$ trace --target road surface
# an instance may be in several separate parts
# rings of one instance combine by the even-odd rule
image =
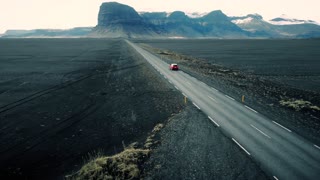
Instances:
[[[183,70],[175,71],[169,70],[169,65],[154,55],[141,48],[133,43],[126,41],[140,54],[166,79],[190,101],[200,110],[205,113],[212,122],[213,125],[220,127],[223,132],[242,150],[249,156],[253,158],[261,167],[264,170],[275,179],[320,179],[320,147],[303,138],[294,132],[294,129],[289,129],[278,123],[262,115],[252,107],[247,106],[239,102],[232,97],[227,95],[183,72]]]

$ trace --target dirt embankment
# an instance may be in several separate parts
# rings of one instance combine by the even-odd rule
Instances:
[[[145,44],[139,44],[144,48],[160,57],[168,63],[178,63],[183,71],[190,74],[222,91],[232,96],[239,101],[241,101],[243,95],[245,98],[245,103],[253,107],[260,112],[292,129],[295,129],[296,132],[315,143],[320,143],[320,93],[318,92],[297,89],[286,85],[271,81],[261,76],[242,72],[238,70],[230,69],[217,64],[212,64],[205,60],[194,57],[187,56],[168,50],[155,48]]]

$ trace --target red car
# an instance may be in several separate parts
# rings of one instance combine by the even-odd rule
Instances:
[[[172,70],[179,70],[179,68],[177,64],[170,64],[169,69]]]

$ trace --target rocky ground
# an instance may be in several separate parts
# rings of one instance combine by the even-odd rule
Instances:
[[[150,45],[141,43],[141,46],[157,55],[169,63],[178,63],[182,70],[216,88],[225,93],[230,95],[239,101],[242,101],[242,96],[245,95],[245,104],[249,105],[268,117],[275,120],[314,143],[320,144],[320,93],[316,91],[311,91],[294,88],[278,82],[271,81],[263,76],[242,72],[238,70],[227,68],[217,64],[210,63],[204,59],[201,59],[180,54],[169,50],[152,47]]]

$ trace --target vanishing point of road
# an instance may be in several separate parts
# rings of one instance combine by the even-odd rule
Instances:
[[[245,105],[237,101],[233,98],[202,82],[182,71],[169,71],[169,65],[156,56],[150,53],[131,42],[126,41],[140,54],[166,79],[178,90],[186,97],[200,110],[207,115],[214,125],[218,127],[237,145],[249,156],[253,158],[261,167],[275,179],[320,179],[320,147],[301,137],[292,130],[285,127],[277,122],[270,119],[264,116],[251,107]]]

